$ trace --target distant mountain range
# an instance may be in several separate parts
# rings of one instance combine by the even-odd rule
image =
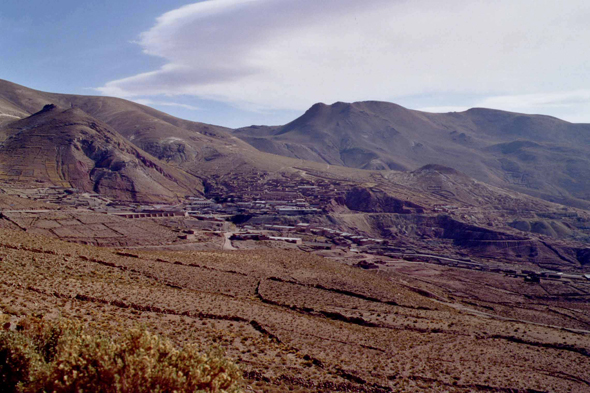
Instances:
[[[66,173],[59,172],[54,175],[37,179],[38,173],[34,171],[32,158],[10,153],[14,148],[13,142],[5,140],[15,133],[15,128],[26,128],[27,119],[40,111],[47,105],[55,105],[55,110],[44,116],[34,118],[50,121],[52,116],[59,114],[63,124],[74,123],[80,119],[67,120],[67,116],[84,117],[82,122],[100,124],[101,129],[107,129],[118,136],[117,141],[123,142],[137,150],[142,157],[148,157],[167,175],[163,176],[179,186],[165,193],[160,186],[170,189],[170,185],[159,184],[153,198],[148,196],[149,192],[138,192],[132,187],[123,187],[114,193],[121,199],[143,201],[153,201],[156,197],[163,201],[177,200],[181,196],[203,189],[203,180],[213,175],[246,172],[292,170],[293,166],[318,168],[323,166],[313,162],[304,162],[261,152],[232,134],[232,129],[179,119],[149,107],[119,98],[48,93],[31,89],[8,81],[0,80],[0,142],[4,141],[4,147],[0,154],[0,179],[22,184],[32,183],[50,185],[81,185]],[[89,178],[83,189],[91,189],[105,193],[104,181],[101,187],[95,183],[94,165],[90,165],[85,176]],[[28,139],[36,133],[30,131],[19,134],[19,144],[24,150],[29,146],[37,147],[38,141]],[[126,177],[126,184],[145,183],[146,176]],[[44,152],[53,158],[48,160],[57,162],[53,166],[61,167],[57,153]],[[117,154],[118,147],[114,145],[109,149],[110,154]],[[51,137],[51,126],[44,130]]]
[[[230,173],[284,172],[297,173],[302,169],[340,174],[350,179],[365,177],[358,170],[412,171],[429,164],[451,167],[485,183],[576,207],[590,208],[590,125],[569,123],[549,116],[519,114],[488,109],[473,109],[458,113],[435,114],[411,110],[387,102],[336,103],[332,105],[316,104],[296,120],[283,126],[255,126],[234,130],[213,125],[179,119],[143,105],[117,98],[45,93],[0,79],[0,179],[56,185],[67,184],[128,200],[176,200],[183,195],[203,191],[203,180]]]
[[[439,114],[410,110],[391,103],[370,101],[352,103],[316,104],[296,120],[283,126],[253,126],[236,130],[234,134],[258,149],[265,152],[335,165],[374,170],[413,170],[428,164],[436,164],[454,168],[484,182],[561,203],[582,207],[590,207],[590,124],[572,124],[549,116],[529,115],[479,108],[458,112]]]

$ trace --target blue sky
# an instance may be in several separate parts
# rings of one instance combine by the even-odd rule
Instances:
[[[149,71],[165,64],[165,60],[143,54],[142,49],[136,42],[142,32],[149,30],[156,23],[156,18],[166,12],[190,3],[186,1],[168,0],[164,1],[142,0],[129,1],[105,0],[88,2],[72,0],[3,0],[0,4],[0,61],[0,78],[38,90],[69,94],[100,95],[95,89],[110,81]],[[234,127],[256,124],[281,124],[301,115],[299,110],[259,111],[245,110],[222,101],[209,100],[189,95],[172,98],[156,96],[152,101],[178,103],[192,108],[166,105],[149,105],[181,118]]]
[[[528,113],[549,114],[575,122],[590,122],[590,55],[586,49],[590,38],[590,8],[586,1],[524,0],[499,1],[457,0],[440,1],[366,0],[278,0],[141,1],[3,0],[0,4],[0,77],[39,90],[67,93],[113,95],[143,103],[183,118],[234,127],[256,124],[282,124],[294,119],[315,102],[378,100],[391,101],[413,109],[442,112],[482,106]]]
[[[131,43],[142,31],[151,28],[157,16],[172,7],[183,5],[183,1],[167,1],[165,6],[158,2],[139,1],[131,2],[114,1],[86,2],[66,0],[43,1],[39,0],[3,0],[0,6],[0,45],[3,55],[0,60],[2,78],[37,88],[59,92],[90,93],[85,88],[98,86],[111,79],[127,76],[130,72],[148,70],[163,62],[159,59],[142,55],[140,47]]]

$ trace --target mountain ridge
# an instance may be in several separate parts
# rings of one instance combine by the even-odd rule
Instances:
[[[189,173],[200,181],[212,176],[263,171],[297,173],[301,168],[342,173],[349,177],[366,177],[357,170],[413,171],[430,163],[453,168],[484,183],[575,207],[590,209],[590,125],[569,123],[546,115],[529,115],[482,108],[473,108],[466,111],[437,114],[407,109],[399,105],[380,101],[370,101],[350,103],[315,104],[300,117],[283,126],[254,126],[235,130],[176,118],[148,107],[118,98],[47,93],[34,90],[0,79],[0,127],[7,127],[14,121],[41,110],[46,104],[55,104],[65,108],[78,108],[109,127],[135,146],[174,168]]]
[[[268,127],[254,126],[234,130],[234,134],[260,150],[279,155],[356,168],[378,170],[413,170],[428,164],[437,164],[454,168],[481,181],[556,202],[582,207],[590,207],[590,170],[583,169],[590,167],[590,124],[569,123],[550,116],[525,114],[482,108],[473,108],[463,112],[431,113],[407,109],[399,105],[380,101],[367,101],[350,103],[315,104],[300,117],[285,125]]]
[[[25,185],[42,183],[53,186],[74,187],[86,192],[95,192],[105,196],[120,200],[138,201],[172,201],[189,194],[198,193],[203,190],[198,180],[158,160],[130,143],[107,125],[87,114],[79,108],[65,108],[52,104],[47,104],[39,111],[29,116],[11,123],[0,129],[0,166],[3,180]]]
[[[178,164],[188,161],[201,160],[204,155],[198,145],[214,145],[218,144],[237,145],[243,148],[246,144],[232,137],[227,128],[177,118],[147,106],[119,98],[99,96],[90,96],[50,93],[27,88],[8,81],[0,80],[0,113],[14,112],[15,108],[21,111],[21,115],[29,115],[38,111],[46,104],[56,104],[63,107],[76,107],[103,122],[139,147],[161,160]],[[166,143],[163,136],[177,138]]]

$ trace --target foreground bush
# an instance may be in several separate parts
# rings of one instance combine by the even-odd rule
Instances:
[[[0,393],[37,393],[46,392],[65,393],[96,392],[113,393],[174,392],[239,392],[241,379],[240,370],[217,350],[202,354],[193,344],[177,350],[169,340],[142,330],[133,330],[117,340],[86,333],[78,323],[65,320],[53,324],[39,319],[28,319],[20,323],[20,331],[0,332]]]
[[[11,393],[18,392],[17,386],[20,384],[26,384],[30,382],[32,372],[39,367],[41,358],[36,352],[35,347],[30,339],[21,335],[13,333],[0,333],[0,393]]]

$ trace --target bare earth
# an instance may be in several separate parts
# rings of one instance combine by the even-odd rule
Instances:
[[[257,392],[318,391],[345,392],[435,391],[456,392],[485,391],[579,392],[590,391],[590,381],[587,374],[590,349],[590,323],[588,302],[548,303],[542,299],[514,306],[522,299],[560,288],[536,288],[523,282],[494,275],[475,277],[473,272],[463,277],[447,268],[399,262],[374,273],[299,251],[201,251],[181,252],[118,250],[69,243],[9,230],[0,230],[0,309],[15,321],[20,315],[34,313],[56,318],[60,315],[82,319],[95,329],[116,334],[136,324],[143,324],[181,344],[191,341],[207,346],[220,345],[242,366],[252,389]],[[483,278],[483,283],[477,286],[472,283]]]

